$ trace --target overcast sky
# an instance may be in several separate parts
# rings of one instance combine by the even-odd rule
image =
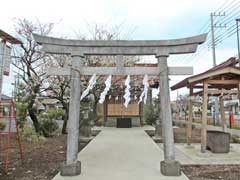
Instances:
[[[221,12],[226,11],[226,17],[216,17],[214,22],[224,22],[224,18],[226,19],[231,17],[230,13],[239,8],[239,0],[147,0],[43,0],[39,1],[27,0],[5,0],[1,2],[0,19],[0,28],[14,35],[14,30],[13,26],[15,18],[23,18],[38,19],[42,22],[50,22],[56,24],[54,34],[60,37],[64,36],[73,37],[78,32],[83,34],[87,33],[87,24],[105,24],[110,27],[116,25],[123,24],[121,29],[128,39],[170,39],[191,36],[208,31],[209,27],[203,25],[209,25],[210,13],[219,10]],[[193,66],[195,74],[204,71],[212,66],[212,60],[211,51],[204,47],[200,47],[198,55],[190,56],[183,55],[173,56],[169,57],[169,65],[176,66],[182,66],[186,65]],[[237,54],[237,43],[235,35],[227,39],[217,46],[216,55],[217,53],[217,64],[228,58]],[[9,84],[13,81],[13,77],[4,77],[4,93],[9,94],[11,88]],[[185,77],[171,77],[171,86]],[[216,34],[224,33],[224,29],[218,29]],[[234,22],[235,15],[232,21],[228,21],[229,28]],[[171,93],[172,99],[176,97],[176,92]],[[178,92],[185,93],[185,89]]]

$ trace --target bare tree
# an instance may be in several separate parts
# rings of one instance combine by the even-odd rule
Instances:
[[[21,81],[24,83],[27,92],[26,97],[24,97],[25,102],[27,106],[28,113],[33,123],[36,132],[44,134],[44,130],[41,128],[34,106],[37,97],[41,92],[41,87],[46,78],[45,72],[42,65],[49,60],[49,56],[40,51],[40,47],[34,40],[31,33],[35,33],[43,35],[48,35],[52,31],[53,27],[52,23],[43,24],[38,21],[35,23],[26,19],[17,19],[15,26],[16,36],[23,42],[19,48],[14,48],[15,57],[12,63],[19,71]]]
[[[66,134],[67,132],[66,128],[67,126],[68,117],[69,109],[69,94],[70,80],[71,80],[69,76],[52,76],[47,78],[47,86],[46,90],[51,92],[46,95],[51,98],[57,99],[62,105],[65,112],[63,120],[64,120],[64,122],[62,128],[62,134]],[[69,65],[71,61],[69,56],[65,55],[54,55],[49,62],[44,65],[46,66],[55,67],[53,66],[61,67],[65,67]]]
[[[187,106],[188,102],[188,96],[186,95],[180,95],[178,101],[180,109],[180,112],[184,112],[185,120],[186,120],[188,109],[188,104]]]
[[[109,28],[109,26],[105,24],[97,24],[89,25],[88,23],[88,35],[83,35],[78,33],[77,36],[79,39],[98,40],[120,40],[127,39],[127,37],[125,37],[127,33],[124,34],[124,31],[121,29],[123,25],[123,23],[121,23],[121,24],[113,26]],[[95,55],[97,56],[86,56],[85,61],[85,65],[88,66],[98,67],[99,66],[106,66],[111,67],[116,66],[116,61],[115,56],[101,56]],[[104,87],[104,83],[103,83],[106,78],[103,76],[99,76],[97,80],[97,84],[95,86],[93,90],[90,94],[94,94],[94,100],[93,111],[95,115],[98,101],[100,97],[101,92]],[[125,66],[131,66],[138,60],[133,56],[125,56],[124,59]],[[115,78],[113,84],[115,84],[116,88],[122,85],[123,84],[119,83],[122,79],[123,78]],[[85,78],[86,82],[89,82],[88,81],[90,77],[85,76]],[[87,87],[87,83],[82,85]]]

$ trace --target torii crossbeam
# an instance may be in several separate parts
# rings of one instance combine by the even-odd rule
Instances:
[[[61,175],[70,176],[76,175],[81,173],[81,165],[77,158],[78,150],[79,126],[80,93],[80,83],[81,85],[80,75],[91,75],[95,73],[98,75],[142,75],[146,74],[153,75],[160,75],[160,93],[162,114],[159,115],[162,121],[164,148],[164,161],[161,162],[161,173],[168,176],[177,176],[181,174],[179,162],[175,160],[174,143],[170,102],[169,80],[168,75],[189,75],[193,73],[193,69],[190,67],[167,67],[167,59],[170,54],[183,54],[196,52],[198,45],[206,41],[207,34],[202,34],[197,36],[180,39],[170,40],[136,40],[132,41],[124,40],[68,40],[42,36],[34,34],[34,37],[37,43],[43,45],[42,50],[47,53],[56,54],[64,54],[71,55],[72,59],[72,64],[71,68],[55,69],[51,68],[48,72],[49,75],[71,75],[71,85],[68,132],[67,153],[67,160],[61,171]],[[159,64],[158,67],[124,67],[123,56],[126,55],[156,55]],[[112,55],[116,56],[116,67],[84,67],[83,63],[85,55]]]

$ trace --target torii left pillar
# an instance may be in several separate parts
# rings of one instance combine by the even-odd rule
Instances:
[[[79,175],[81,172],[81,162],[77,160],[79,159],[77,157],[78,153],[79,131],[80,109],[80,92],[81,94],[80,85],[81,85],[80,74],[76,69],[80,69],[83,60],[83,56],[77,55],[72,55],[72,59],[71,78],[71,89],[70,96],[69,117],[68,128],[67,149],[67,158],[66,163],[63,164],[61,171],[61,175],[64,176],[72,176]]]
[[[179,162],[175,160],[174,139],[172,122],[172,118],[170,100],[169,80],[168,76],[168,72],[167,57],[169,56],[158,56],[159,67],[160,69],[160,100],[161,110],[162,116],[161,114],[162,122],[163,139],[164,151],[164,161],[160,162],[161,173],[166,176],[180,176],[181,174],[181,167]]]

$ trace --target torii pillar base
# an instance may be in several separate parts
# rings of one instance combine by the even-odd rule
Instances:
[[[72,164],[65,164],[67,163],[62,164],[60,175],[63,176],[73,176],[80,175],[81,173],[81,163],[82,162],[78,161]]]
[[[180,176],[181,174],[181,166],[179,162],[177,161],[161,161],[160,164],[161,173],[166,176]]]

